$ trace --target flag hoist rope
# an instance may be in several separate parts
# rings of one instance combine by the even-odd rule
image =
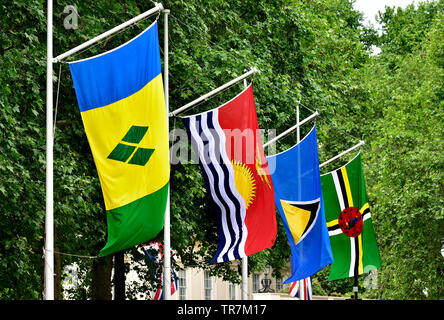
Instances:
[[[164,9],[162,3],[155,3],[155,7],[139,15],[80,45],[54,58],[53,57],[53,0],[47,0],[47,45],[46,92],[46,203],[45,226],[44,263],[44,285],[43,298],[46,300],[54,300],[54,216],[53,193],[53,145],[54,141],[53,118],[53,63],[60,62],[67,57],[72,55],[117,32],[151,15]]]

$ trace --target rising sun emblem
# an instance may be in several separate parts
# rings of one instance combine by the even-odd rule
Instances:
[[[234,180],[236,188],[244,200],[246,205],[246,209],[248,209],[252,203],[256,195],[255,190],[256,192],[256,186],[254,177],[252,172],[248,166],[243,163],[236,161],[231,161],[234,171]]]

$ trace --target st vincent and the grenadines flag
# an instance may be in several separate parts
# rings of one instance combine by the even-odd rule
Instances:
[[[233,99],[215,109],[202,113],[183,118],[184,123],[191,137],[193,147],[199,157],[199,161],[208,191],[211,195],[213,207],[217,217],[219,240],[218,249],[210,263],[217,263],[229,261],[251,255],[272,246],[276,238],[277,228],[274,201],[274,193],[270,173],[262,145],[254,100],[252,84]]]
[[[155,237],[163,227],[170,174],[168,132],[160,58],[157,22],[152,25],[132,40],[113,50],[94,57],[70,63],[70,68],[85,130],[96,166],[102,189],[107,214],[108,238],[105,247],[100,251],[99,256],[105,256],[147,241]]]
[[[321,269],[333,262],[333,256],[326,224],[321,186],[317,144],[316,126],[295,146],[279,154],[266,157],[271,169],[275,195],[275,202],[284,225],[291,251],[291,276],[283,283],[289,283],[310,277]]]
[[[333,280],[357,276],[380,267],[381,263],[370,212],[362,167],[361,155],[360,152],[357,156],[344,166],[321,176],[321,181],[325,204],[325,210],[330,240],[333,252],[334,260],[330,270],[329,280]]]

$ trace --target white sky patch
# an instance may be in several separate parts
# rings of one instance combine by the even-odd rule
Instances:
[[[355,10],[361,11],[364,15],[364,25],[368,25],[370,24],[377,29],[380,35],[382,31],[381,26],[376,20],[376,17],[379,11],[384,12],[386,6],[393,7],[399,7],[404,8],[413,3],[416,7],[420,0],[357,0],[354,5]],[[377,55],[380,51],[380,48],[376,47],[373,47],[373,54]]]
[[[385,6],[394,7],[392,6],[404,8],[410,4],[414,3],[416,5],[421,1],[417,0],[357,0],[354,5],[355,9],[364,13],[364,18],[366,23],[370,22],[374,26],[379,28],[380,27],[375,18],[379,11],[384,12],[385,10]]]

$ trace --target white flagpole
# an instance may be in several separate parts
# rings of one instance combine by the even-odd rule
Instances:
[[[303,287],[303,283],[300,279],[299,282],[299,298],[301,301],[301,296],[302,298],[304,292]],[[299,101],[298,104],[296,107],[296,123],[299,124],[300,116]],[[300,126],[298,126],[297,129],[297,143],[301,142],[300,141]],[[301,177],[302,176],[298,175],[299,182],[297,183],[301,184]],[[300,155],[298,152],[298,157],[300,157]],[[299,197],[301,196],[299,193]],[[301,191],[300,189],[299,192]]]
[[[202,101],[227,88],[232,85],[259,71],[255,66],[254,68],[253,68],[249,71],[238,77],[219,87],[208,93],[189,103],[181,107],[170,113],[170,116],[175,116],[180,113]]]
[[[55,62],[59,62],[71,55],[81,50],[86,48],[99,41],[135,23],[140,20],[153,14],[159,11],[163,10],[163,5],[160,3],[155,3],[155,7],[127,21],[99,35],[93,38],[70,50],[56,57],[51,61]]]
[[[164,223],[164,286],[163,290],[164,296],[164,300],[171,300],[171,261],[170,228],[170,186],[168,186],[168,193],[167,200]],[[169,120],[169,89],[168,66],[168,56],[169,52],[168,41],[168,17],[170,10],[166,9],[162,12],[164,12],[164,81],[165,99],[167,124]],[[169,124],[168,126],[168,132],[169,130]],[[171,183],[171,177],[170,180]]]
[[[352,147],[348,149],[334,157],[330,159],[319,165],[320,168],[328,164],[329,163],[334,161],[346,154],[365,144],[365,142],[364,141],[360,141],[359,143]]]
[[[248,294],[249,296],[248,287],[248,257],[246,256],[242,258],[242,300],[248,300]],[[247,82],[245,78],[244,80],[244,85],[245,89],[247,86]]]
[[[47,53],[46,98],[46,204],[45,227],[44,269],[44,300],[54,300],[54,230],[53,207],[53,61],[53,0],[48,0],[47,5]]]
[[[296,123],[298,124],[300,119],[300,115],[299,102],[296,108]],[[300,126],[298,126],[297,129],[297,143],[301,142],[300,141]]]
[[[285,131],[274,138],[268,141],[264,144],[263,145],[264,148],[275,142],[280,139],[287,135],[307,122],[311,120],[319,115],[319,114],[317,111],[311,115],[303,120],[299,122],[298,122],[293,126]]]

